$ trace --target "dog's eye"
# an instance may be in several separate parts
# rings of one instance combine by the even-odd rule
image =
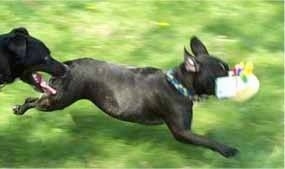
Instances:
[[[226,68],[224,64],[220,63],[219,62],[219,66],[223,69],[222,70],[226,71]]]

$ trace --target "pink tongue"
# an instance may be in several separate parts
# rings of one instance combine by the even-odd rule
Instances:
[[[56,90],[49,86],[47,82],[43,79],[41,74],[37,73],[36,73],[32,75],[36,83],[39,84],[39,85],[44,92],[48,94],[52,94],[52,95],[56,94]]]

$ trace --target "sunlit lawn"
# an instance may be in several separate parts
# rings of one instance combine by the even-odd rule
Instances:
[[[283,64],[283,35],[284,31],[283,16],[283,2],[273,1],[148,1],[145,0],[131,1],[38,1],[31,0],[18,1],[0,1],[0,33],[5,33],[18,26],[26,26],[32,35],[44,41],[51,50],[54,57],[62,61],[87,56],[116,63],[140,66],[153,66],[165,69],[172,68],[183,60],[183,47],[188,45],[190,36],[196,35],[205,42],[210,52],[226,61],[232,66],[241,61],[253,61],[255,65],[255,71],[261,82],[261,88],[257,96],[248,102],[238,103],[231,101],[219,101],[213,98],[195,105],[194,131],[236,147],[240,149],[240,154],[234,158],[226,159],[216,153],[205,149],[179,143],[173,139],[165,125],[159,126],[146,126],[118,121],[104,114],[97,108],[87,101],[80,101],[62,111],[44,113],[34,110],[29,111],[26,115],[19,117],[12,113],[11,108],[14,104],[21,103],[28,96],[34,96],[38,95],[32,88],[19,81],[5,88],[0,93],[0,167],[99,167],[108,168],[145,167],[162,167],[219,168],[236,167],[245,168],[276,167],[283,168],[284,149],[283,114],[284,79]]]

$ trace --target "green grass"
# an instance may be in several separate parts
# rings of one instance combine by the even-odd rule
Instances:
[[[44,113],[34,110],[29,111],[26,115],[19,117],[12,114],[11,107],[15,104],[23,102],[26,96],[34,96],[38,95],[29,86],[19,81],[3,89],[0,93],[0,113],[0,167],[63,167],[142,168],[157,167],[222,168],[284,168],[284,108],[283,104],[284,94],[284,64],[284,43],[283,39],[284,29],[283,17],[284,9],[282,1],[150,1],[143,0],[137,1],[37,1],[33,0],[17,1],[7,1],[0,1],[0,32],[5,33],[18,26],[24,26],[28,28],[32,35],[44,41],[51,50],[54,57],[62,61],[87,56],[122,64],[141,66],[153,66],[165,69],[173,67],[181,62],[183,58],[183,47],[188,45],[190,36],[196,35],[205,42],[210,52],[225,60],[232,66],[241,61],[253,61],[255,65],[255,71],[261,83],[261,88],[256,97],[246,103],[238,103],[231,101],[220,101],[213,99],[194,105],[194,131],[239,148],[240,154],[234,158],[226,159],[216,153],[199,147],[178,143],[171,136],[166,126],[145,126],[119,121],[104,114],[90,103],[86,101],[80,101],[62,111]]]

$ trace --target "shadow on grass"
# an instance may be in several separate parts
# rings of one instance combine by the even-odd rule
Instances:
[[[1,152],[7,152],[4,154],[0,154],[1,167],[78,167],[88,167],[87,162],[89,158],[94,157],[107,159],[117,153],[117,156],[123,156],[128,155],[128,151],[116,150],[116,144],[117,142],[127,146],[130,151],[134,149],[143,149],[140,145],[144,145],[143,151],[149,153],[145,154],[133,155],[128,156],[128,164],[131,168],[140,166],[139,162],[147,161],[150,165],[149,167],[179,167],[186,166],[174,160],[168,159],[171,155],[167,153],[173,152],[195,163],[185,162],[190,166],[199,164],[203,166],[203,161],[211,161],[215,159],[225,159],[218,154],[214,152],[194,146],[182,144],[174,140],[168,130],[165,126],[146,126],[123,122],[113,119],[108,118],[108,116],[96,113],[82,112],[74,109],[70,112],[75,125],[62,128],[62,132],[59,130],[55,136],[53,131],[41,133],[49,137],[32,137],[29,135],[33,134],[40,125],[35,123],[15,126],[1,129],[6,131],[6,135],[0,135],[1,143],[0,141]],[[226,166],[234,160],[227,160],[229,161],[218,165],[219,167]],[[40,123],[46,123],[40,118],[35,118]],[[165,150],[165,154],[161,154],[161,150]],[[226,130],[224,134],[231,132]],[[46,130],[39,129],[43,132]],[[91,166],[96,166],[96,163]],[[112,152],[109,152],[111,148]]]

